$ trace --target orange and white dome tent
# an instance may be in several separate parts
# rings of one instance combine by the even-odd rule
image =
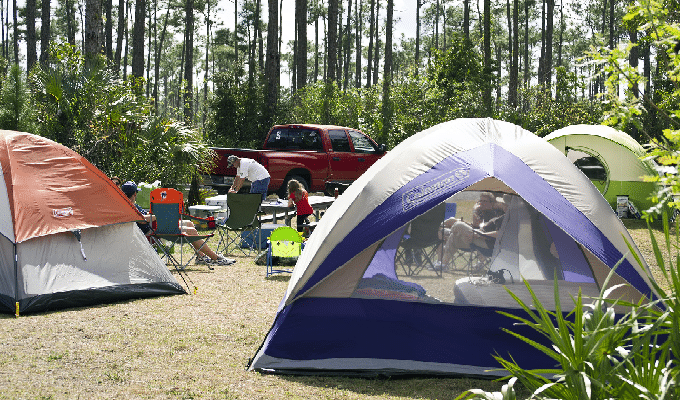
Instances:
[[[0,311],[14,313],[18,309],[21,313],[101,303],[135,297],[185,293],[134,222],[143,218],[127,198],[106,175],[73,150],[50,140],[32,134],[12,131],[0,131],[0,253]]]

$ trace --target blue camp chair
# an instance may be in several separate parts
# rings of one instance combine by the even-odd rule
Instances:
[[[182,232],[180,227],[182,219],[201,219],[182,213],[183,205],[183,196],[181,192],[171,188],[159,188],[152,191],[150,195],[150,213],[156,218],[152,225],[152,233],[150,237],[157,248],[162,252],[162,256],[179,272],[185,270],[189,263],[196,258],[198,250],[192,252],[193,254],[186,262],[183,253],[183,247],[184,243],[192,243],[198,240],[205,240],[213,236],[214,232],[200,235],[188,235]],[[176,243],[180,245],[179,260],[173,253],[172,249]],[[213,269],[210,265],[208,269]],[[164,241],[168,241],[167,245]]]
[[[282,226],[274,230],[271,234],[268,240],[267,261],[267,265],[266,278],[276,273],[291,273],[293,269],[286,269],[280,268],[274,269],[275,258],[279,260],[287,258],[296,258],[300,256],[303,248],[303,238],[298,231],[288,226]]]

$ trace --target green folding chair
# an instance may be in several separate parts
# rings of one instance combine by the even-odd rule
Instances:
[[[227,206],[229,210],[229,216],[225,219],[216,221],[216,226],[220,239],[217,246],[216,252],[221,252],[225,254],[232,254],[232,251],[240,251],[245,255],[250,255],[250,252],[256,245],[259,250],[261,240],[261,236],[260,222],[258,218],[259,209],[262,201],[262,194],[252,193],[229,193],[227,196]],[[244,247],[240,246],[242,241],[247,241],[249,238],[251,245]],[[242,232],[248,232],[247,237],[242,237]]]
[[[298,231],[288,226],[284,226],[275,229],[271,234],[268,240],[267,261],[267,265],[266,278],[276,273],[291,273],[293,269],[286,269],[280,268],[274,269],[274,258],[282,259],[283,258],[296,258],[300,256],[303,248],[303,238]]]

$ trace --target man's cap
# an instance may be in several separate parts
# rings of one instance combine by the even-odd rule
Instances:
[[[131,195],[136,192],[140,190],[135,183],[131,181],[127,181],[121,186],[121,190],[127,195]]]
[[[234,162],[239,158],[234,155],[230,155],[227,160],[228,162],[228,166],[233,166]]]

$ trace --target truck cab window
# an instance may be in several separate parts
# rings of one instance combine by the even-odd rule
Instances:
[[[373,153],[377,152],[377,149],[368,137],[358,132],[354,131],[349,131],[349,134],[352,141],[354,147],[354,151],[358,153]]]
[[[344,130],[330,130],[328,132],[332,147],[334,152],[352,152],[349,144],[349,140]]]
[[[296,129],[282,128],[271,132],[267,140],[266,147],[270,149],[287,150],[323,150],[323,147],[319,133],[313,130],[305,129]]]
[[[322,143],[321,138],[318,132],[311,130],[305,130],[300,132],[301,134],[300,136],[302,140],[301,147],[299,147],[303,150],[308,150],[323,151],[323,147]]]
[[[272,131],[268,138],[266,145],[268,148],[277,149],[283,149],[288,148],[289,144],[289,131],[286,129],[276,129],[278,130]]]

